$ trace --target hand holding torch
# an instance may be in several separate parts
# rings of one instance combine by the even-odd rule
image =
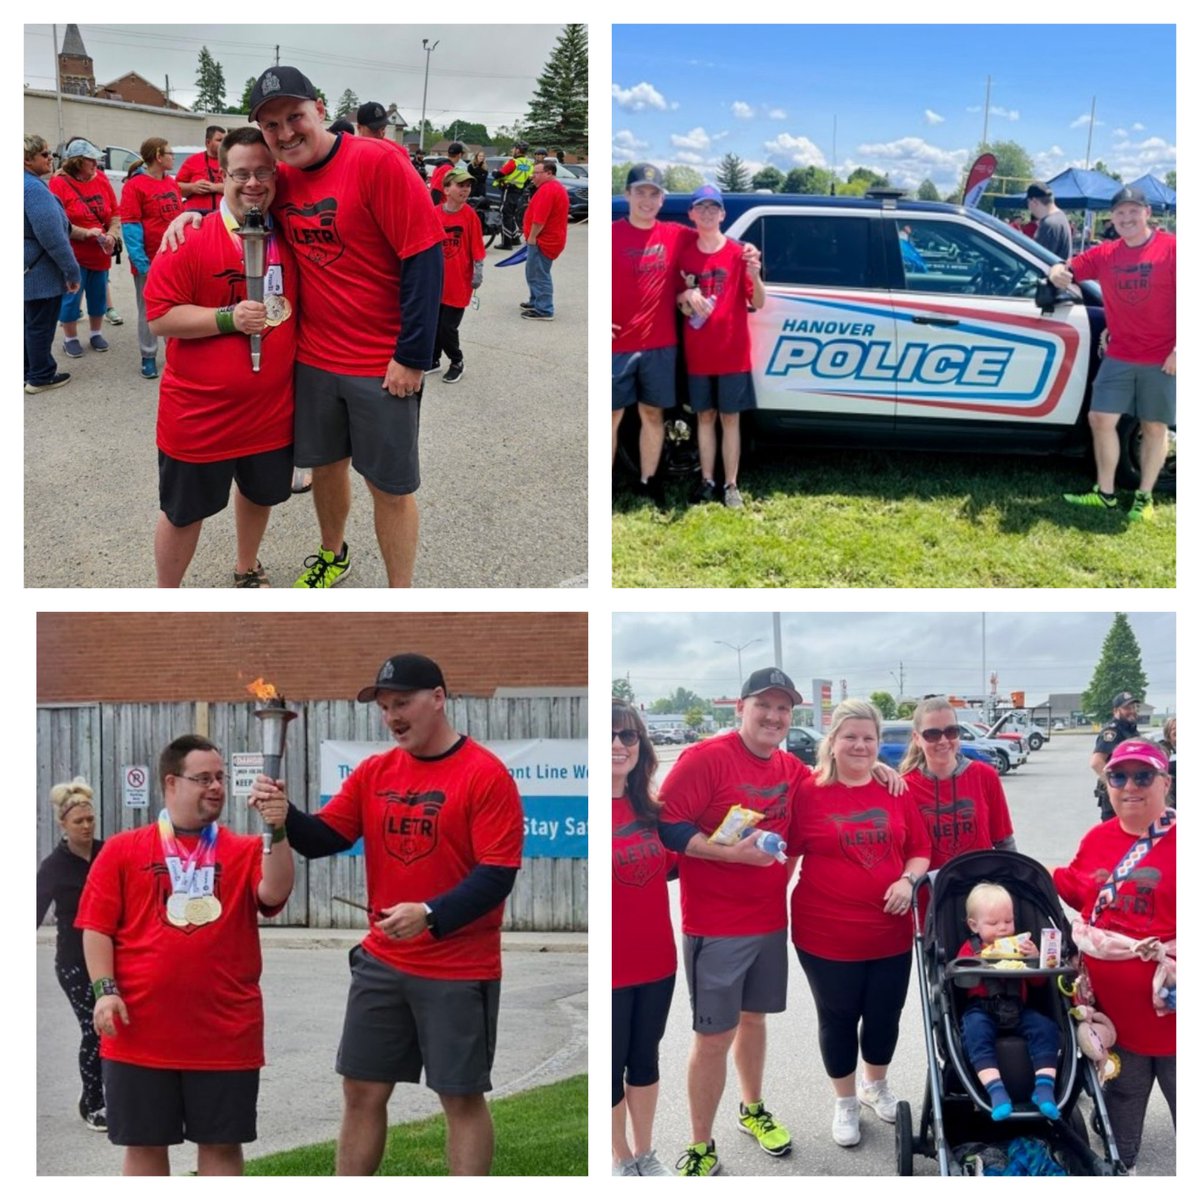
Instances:
[[[257,206],[249,208],[237,232],[243,243],[243,250],[247,299],[262,304],[264,299],[265,253],[267,234],[263,213]],[[252,371],[260,372],[262,334],[255,333],[250,335],[250,348]]]
[[[263,773],[273,780],[282,779],[282,764],[285,750],[287,725],[298,715],[286,707],[282,697],[273,696],[261,701],[256,708],[255,715],[261,722]],[[274,831],[268,827],[262,834],[263,854],[270,854]]]

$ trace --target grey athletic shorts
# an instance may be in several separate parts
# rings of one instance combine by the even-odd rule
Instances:
[[[424,1070],[426,1086],[442,1095],[475,1095],[492,1090],[490,1072],[495,1052],[500,980],[471,981],[431,979],[407,974],[377,960],[357,946],[349,953],[352,978],[335,1070],[343,1076],[360,1080],[418,1083]]]
[[[634,402],[663,409],[673,408],[676,401],[675,386],[676,346],[668,346],[638,352],[612,353],[612,411],[633,406]]]
[[[294,460],[296,467],[324,466],[349,458],[354,469],[383,492],[400,495],[415,492],[420,486],[418,442],[421,393],[413,397],[394,397],[381,387],[382,377],[365,377],[337,374],[299,363],[295,367],[295,427]]]
[[[783,929],[770,934],[741,937],[696,937],[684,935],[685,970],[692,1006],[694,1031],[706,1034],[725,1032],[737,1026],[742,1011],[761,1013],[785,1011],[788,973],[787,930]]]
[[[1157,364],[1135,364],[1107,357],[1101,363],[1093,385],[1092,410],[1098,412],[1135,415],[1139,420],[1169,424],[1175,423],[1176,378],[1164,373]]]

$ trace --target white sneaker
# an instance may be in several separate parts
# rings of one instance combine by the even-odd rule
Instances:
[[[835,1100],[835,1110],[832,1125],[832,1135],[834,1142],[843,1147],[853,1146],[859,1143],[861,1136],[859,1124],[860,1114],[860,1104],[857,1098],[839,1099]]]
[[[871,1108],[881,1120],[890,1123],[895,1123],[898,1102],[886,1078],[877,1082],[870,1082],[859,1078],[857,1085],[857,1098],[863,1104]]]
[[[639,1156],[635,1159],[636,1173],[642,1176],[670,1176],[674,1174],[657,1157],[655,1150],[651,1149],[646,1154]]]
[[[630,1159],[620,1163],[614,1163],[612,1169],[612,1176],[616,1177],[621,1176],[636,1176],[639,1174],[635,1159]]]

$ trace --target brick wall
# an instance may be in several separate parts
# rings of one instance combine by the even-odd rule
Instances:
[[[451,693],[490,696],[497,687],[584,687],[587,681],[587,616],[579,613],[381,614],[105,613],[39,613],[38,618],[38,701],[104,701],[243,700],[246,683],[262,675],[292,700],[347,698],[372,681],[382,660],[405,650],[425,653],[440,663]]]

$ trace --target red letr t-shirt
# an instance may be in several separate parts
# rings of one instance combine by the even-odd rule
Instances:
[[[418,759],[399,748],[363,761],[352,773],[337,795],[316,815],[349,840],[363,837],[369,907],[375,912],[402,902],[425,903],[458,885],[478,864],[520,868],[524,821],[518,789],[500,759],[468,737],[438,759]],[[372,927],[362,947],[374,957],[402,971],[427,978],[481,980],[501,977],[500,931],[504,904],[440,940],[427,931],[404,941],[391,940]]]
[[[535,188],[526,210],[523,225],[524,236],[528,240],[533,223],[540,223],[544,226],[537,235],[536,247],[546,257],[554,261],[566,246],[569,209],[569,199],[566,189],[554,178]]]
[[[693,329],[689,321],[685,319],[683,342],[687,373],[691,375],[722,375],[751,371],[751,346],[747,305],[753,295],[753,282],[745,268],[741,243],[727,237],[721,249],[711,253],[703,252],[694,239],[681,250],[679,268],[683,275],[691,277],[703,296],[716,300],[715,308],[699,329]],[[689,285],[686,280],[680,280],[680,290]]]
[[[159,180],[143,172],[124,182],[120,207],[121,222],[142,224],[145,250],[148,258],[152,263],[169,223],[182,211],[182,196],[174,178],[168,175]],[[138,273],[130,261],[131,271]]]
[[[612,797],[612,948],[613,988],[629,987],[659,980],[675,974],[677,963],[675,938],[670,918],[667,876],[679,857],[663,846],[656,826],[638,819],[627,796]]]
[[[203,150],[186,158],[175,177],[178,185],[204,180],[220,185],[224,183],[224,172],[217,157],[210,156]],[[222,193],[218,191],[212,193],[192,195],[184,200],[184,210],[189,211],[198,211],[205,213],[219,209]]]
[[[1076,278],[1096,280],[1102,289],[1106,321],[1109,331],[1108,354],[1115,359],[1138,364],[1161,365],[1176,347],[1176,240],[1173,234],[1157,229],[1141,247],[1131,248],[1121,238],[1105,242],[1071,259],[1069,265]]]
[[[906,796],[892,797],[884,786],[872,780],[858,788],[835,782],[821,787],[812,778],[803,785],[793,809],[787,837],[789,855],[803,855],[799,878],[791,898],[792,940],[797,947],[816,956],[839,961],[860,961],[899,955],[911,949],[914,934],[911,914],[885,914],[884,901],[886,890],[899,879],[909,858],[929,856],[930,839],[915,804]]]
[[[100,171],[89,182],[82,183],[62,174],[54,174],[49,181],[49,188],[62,202],[71,224],[78,227],[107,229],[118,207],[114,191],[106,176]],[[108,270],[112,259],[102,249],[96,239],[89,239],[85,241],[72,241],[71,245],[80,266],[92,270]]]
[[[465,204],[452,214],[442,205],[437,209],[444,232],[442,244],[445,263],[441,304],[462,309],[470,303],[472,290],[471,285],[474,263],[485,258],[481,224],[478,216],[472,208]]]
[[[621,354],[674,346],[677,340],[675,298],[683,288],[678,261],[680,249],[687,242],[695,240],[695,233],[674,222],[656,221],[650,229],[637,228],[625,218],[612,223],[612,321],[620,330],[612,342],[612,353]]]
[[[292,314],[278,325],[263,331],[259,373],[252,372],[249,338],[242,334],[218,335],[202,338],[167,338],[165,368],[160,387],[157,432],[157,447],[172,458],[189,462],[214,462],[288,447],[293,441],[293,374],[298,336],[298,277],[292,252],[279,236],[267,253],[268,261],[277,254],[283,292]],[[154,258],[144,291],[147,319],[154,320],[180,304],[214,308],[237,304],[246,298],[242,242],[229,232],[220,211],[207,216],[176,252]]]
[[[1108,961],[1085,955],[1098,1006],[1115,1023],[1119,1045],[1143,1055],[1163,1056],[1176,1054],[1176,1014],[1156,1015],[1152,1001],[1152,981],[1157,964],[1134,959],[1126,961]],[[1112,930],[1140,940],[1153,936],[1165,941],[1177,937],[1176,828],[1172,827],[1152,848],[1118,887],[1116,901],[1105,908],[1095,923],[1098,929]],[[1093,876],[1100,869],[1106,879],[1138,838],[1122,830],[1115,817],[1090,829],[1084,836],[1072,863],[1053,872],[1055,887],[1064,901],[1089,920],[1101,885]]]
[[[684,750],[663,783],[661,823],[691,823],[707,836],[718,828],[731,806],[739,805],[765,814],[754,830],[773,831],[787,837],[788,820],[798,784],[812,772],[796,757],[776,750],[769,759],[761,759],[746,748],[738,732],[734,731],[702,741]],[[694,936],[747,936],[771,933],[787,927],[787,867],[777,862],[765,867],[727,863],[681,854],[678,860],[684,933]]]
[[[997,843],[1013,835],[1013,827],[1002,785],[995,770],[980,762],[964,759],[966,769],[946,780],[938,780],[918,767],[903,776],[908,786],[907,794],[917,806],[925,823],[932,845],[930,868],[936,869],[958,855],[971,850],[990,849]]]
[[[183,1070],[247,1070],[263,1066],[263,1010],[259,982],[262,967],[257,915],[275,916],[284,906],[262,907],[256,892],[262,877],[262,839],[221,830],[217,837],[213,894],[222,907],[218,919],[203,925],[175,927],[165,912],[172,888],[156,823],[106,839],[104,850],[91,865],[75,924],[77,928],[104,933],[114,941],[114,975],[131,1020],[127,1027],[118,1020],[116,1037],[101,1036],[101,1058],[148,1067]],[[175,834],[185,854],[195,848],[197,837]]]
[[[298,361],[329,372],[368,377],[383,377],[393,356],[401,325],[400,302],[401,261],[442,242],[443,228],[421,180],[397,149],[375,139],[344,135],[322,166],[300,170],[279,163],[276,200],[272,208],[294,250],[304,289],[304,320],[300,333]]]

